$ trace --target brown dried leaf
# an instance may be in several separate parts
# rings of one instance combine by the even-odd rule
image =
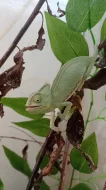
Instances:
[[[96,90],[101,87],[105,85],[106,85],[106,68],[104,68],[100,70],[96,73],[96,75],[86,81],[85,82],[83,88],[91,89],[92,90]]]
[[[23,157],[27,162],[28,153],[27,152],[28,148],[28,144],[23,148],[22,152],[23,156]]]
[[[68,139],[73,146],[75,146],[81,144],[82,140],[83,140],[84,128],[84,123],[83,118],[81,114],[78,109],[76,109],[69,120],[68,120],[66,132]]]
[[[42,38],[42,37],[45,33],[43,26],[43,16],[41,12],[39,12],[42,16],[42,23],[41,27],[38,32],[38,38],[36,42],[36,45],[28,46],[29,47],[24,47],[22,50],[22,52],[29,51],[33,51],[31,50],[37,49],[42,50],[45,44],[45,39]]]
[[[106,180],[103,188],[103,190],[106,190]]]
[[[19,50],[17,54],[16,52],[16,55],[14,57],[14,61],[16,64],[23,63],[24,62],[23,57],[23,51],[21,50]]]
[[[74,147],[79,151],[80,151],[81,155],[82,154],[89,164],[89,166],[92,170],[93,171],[97,169],[97,167],[94,163],[91,157],[81,149],[80,145],[78,145]]]
[[[22,62],[21,64],[17,64],[12,70],[13,71],[8,72],[6,76],[6,84],[10,86],[10,87],[14,89],[15,88],[19,87],[21,83],[23,71],[24,71],[25,67],[22,66]]]
[[[73,107],[76,107],[80,112],[82,109],[81,102],[81,98],[77,95],[74,95],[71,97],[71,101],[73,105]]]
[[[94,65],[99,68],[104,68],[106,65],[106,39],[104,40],[99,44],[98,49],[100,52],[103,48],[104,52],[102,59],[99,60],[99,62],[98,62],[98,58],[97,60],[95,61],[99,63],[97,63]]]
[[[45,44],[45,39],[42,38],[42,37],[45,33],[43,26],[43,23],[38,33],[38,38],[36,43],[37,47],[37,49],[42,50]]]
[[[3,105],[4,104],[0,103],[0,117],[2,118],[4,115]]]
[[[47,0],[46,0],[48,13],[51,15],[52,15],[52,11],[49,5]]]
[[[67,13],[59,7],[59,2],[57,2],[57,6],[58,8],[57,12],[62,13],[58,16],[61,17],[62,17]]]

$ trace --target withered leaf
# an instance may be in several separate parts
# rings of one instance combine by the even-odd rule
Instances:
[[[43,26],[44,25],[42,25],[38,33],[38,38],[36,44],[37,45],[37,49],[42,50],[45,44],[45,39],[42,38],[42,36],[43,36],[45,32]]]
[[[73,95],[71,98],[71,101],[74,107],[75,105],[76,109],[77,107],[79,111],[82,110],[81,102],[81,98],[77,95]]]
[[[23,57],[23,51],[21,50],[19,50],[17,54],[16,52],[16,55],[14,57],[14,61],[16,64],[23,63],[24,62]]]
[[[106,180],[103,188],[103,190],[106,190]]]
[[[7,73],[6,78],[6,84],[10,86],[10,87],[14,89],[15,88],[19,87],[21,83],[22,75],[25,68],[22,66],[22,63],[18,64],[11,70],[11,71]]]
[[[60,8],[59,3],[58,1],[57,5],[58,9],[57,12],[62,13],[58,16],[61,17],[63,16],[67,13],[65,11]]]
[[[28,144],[23,148],[22,152],[23,156],[23,157],[27,162],[28,153],[27,152],[28,148]]]
[[[45,42],[46,40],[41,37],[45,34],[45,32],[43,26],[43,16],[41,12],[40,12],[42,16],[42,23],[41,27],[38,32],[38,38],[36,42],[36,45],[28,46],[29,47],[25,47],[21,50],[24,52],[27,51],[31,51],[35,49],[37,49],[42,50],[45,44]]]
[[[4,104],[0,103],[0,117],[2,118],[4,115],[3,105]]]
[[[47,8],[49,14],[52,15],[52,11],[49,5],[47,0],[46,0]]]
[[[92,90],[96,90],[105,85],[106,85],[106,68],[104,68],[100,70],[96,73],[96,75],[86,81],[85,82],[83,88],[91,89]]]
[[[79,151],[80,151],[80,152],[87,161],[89,164],[89,166],[93,171],[97,169],[97,167],[94,163],[91,157],[86,153],[82,150],[80,145],[78,145],[74,147]]]
[[[104,54],[103,52],[103,56],[99,61],[99,62],[94,65],[99,68],[104,68],[106,65],[106,39],[104,40],[99,44],[98,49],[100,52],[103,48]],[[96,61],[98,61],[97,59]]]
[[[99,44],[98,48],[100,52],[102,48],[106,47],[106,39],[105,39]]]
[[[83,140],[84,128],[84,121],[82,116],[78,109],[76,109],[69,120],[68,121],[66,130],[66,134],[68,138],[68,139],[73,146],[75,146],[81,144],[82,140]]]

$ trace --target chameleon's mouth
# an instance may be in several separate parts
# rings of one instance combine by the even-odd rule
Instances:
[[[38,106],[26,106],[26,108],[35,108],[40,107],[40,105]]]

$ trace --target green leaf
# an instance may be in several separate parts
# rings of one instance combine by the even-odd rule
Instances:
[[[2,181],[1,180],[0,178],[0,190],[4,190],[4,185]]]
[[[31,170],[27,162],[25,161],[27,160],[25,160],[13,151],[12,151],[8,148],[4,146],[3,147],[4,151],[8,159],[13,167],[14,168],[27,176],[30,177],[31,173]]]
[[[79,151],[74,148],[73,148],[70,154],[70,161],[74,169],[75,169],[83,173],[87,173],[88,174],[93,172],[91,168],[90,170],[88,163],[84,157],[83,157]],[[92,159],[95,165],[99,164],[98,163],[98,150],[97,146],[96,137],[95,133],[93,133],[85,139],[82,143],[81,147],[83,151],[89,155]]]
[[[29,121],[21,122],[12,122],[15,124],[19,127],[26,129],[30,131],[36,135],[44,137],[47,136],[48,132],[49,134],[50,128],[50,120],[46,118],[41,118],[43,119]]]
[[[40,190],[50,190],[50,188],[43,180],[40,184]]]
[[[91,189],[87,184],[81,183],[75,186],[71,189],[69,190],[91,190]]]
[[[57,58],[58,59],[64,64],[65,63],[71,59],[77,56],[82,56],[89,55],[88,45],[87,44],[84,38],[81,34],[74,32],[68,28],[67,24],[59,19],[55,18],[57,17],[52,16],[48,13],[45,12],[46,22],[49,36],[51,47],[53,52]]]
[[[47,155],[45,155],[40,166],[41,171],[47,164],[48,164],[50,159],[49,158]],[[58,172],[57,168],[55,167],[54,166],[51,174],[52,175],[56,175]],[[38,159],[40,153],[39,153],[36,159]]]
[[[26,111],[26,107],[25,106],[27,100],[26,96],[25,98],[19,98],[21,97],[17,98],[2,98],[1,102],[4,104],[2,105],[4,105],[11,108],[15,111],[21,115],[25,116],[29,118],[36,119],[38,119],[42,117],[42,115],[37,115],[31,114]]]
[[[102,42],[105,38],[106,40],[106,19],[105,19],[102,26],[101,31],[101,40]]]
[[[66,7],[66,18],[68,26],[73,30],[79,32],[83,32],[87,30],[88,28],[92,28],[93,27],[97,24],[104,14],[106,10],[106,0],[69,0]]]

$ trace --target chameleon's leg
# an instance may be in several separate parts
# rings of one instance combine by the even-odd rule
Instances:
[[[60,111],[56,114],[61,118],[59,119],[64,120],[67,115],[69,112],[72,104],[70,103],[72,102],[64,102],[60,105],[65,106],[66,106],[66,107],[63,113],[60,112]]]
[[[55,131],[58,132],[58,128],[54,126],[55,116],[55,111],[52,111],[51,114],[50,124],[50,128]]]

